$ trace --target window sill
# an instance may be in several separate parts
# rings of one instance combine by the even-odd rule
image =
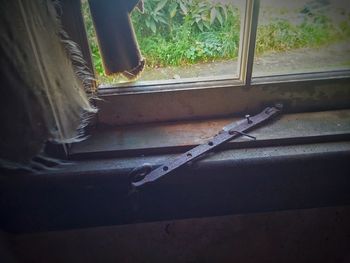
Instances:
[[[237,118],[222,118],[218,119],[166,123],[158,124],[138,125],[122,127],[108,127],[93,129],[89,138],[85,141],[73,145],[70,151],[70,158],[74,160],[89,158],[87,159],[98,158],[125,157],[127,156],[134,157],[146,155],[180,153],[188,150],[207,141],[228,124],[238,120]],[[277,120],[270,122],[262,127],[253,130],[249,134],[256,137],[256,141],[242,137],[226,144],[221,149],[253,148],[261,146],[290,145],[304,143],[312,143],[342,140],[343,139],[349,139],[350,131],[350,110],[339,110],[335,111],[313,112],[306,113],[284,114]]]
[[[72,148],[73,164],[45,174],[31,176],[9,177],[0,184],[2,196],[0,206],[4,216],[1,222],[4,229],[15,232],[31,232],[162,220],[237,214],[331,206],[350,205],[350,194],[348,190],[350,186],[348,161],[350,157],[350,110],[333,111],[283,115],[276,120],[249,133],[258,137],[257,142],[244,139],[230,143],[215,153],[175,172],[144,189],[136,196],[130,195],[130,184],[128,176],[131,170],[147,162],[156,167],[172,156],[208,139],[231,120],[226,119],[180,123],[171,123],[154,126],[130,127],[106,129],[104,134],[98,132],[85,142]],[[157,142],[152,149],[146,148]]]

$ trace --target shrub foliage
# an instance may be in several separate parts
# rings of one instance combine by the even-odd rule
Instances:
[[[153,67],[190,64],[201,61],[209,61],[218,58],[232,58],[237,56],[237,50],[239,38],[239,17],[238,10],[230,5],[219,3],[213,3],[207,0],[147,0],[145,3],[145,9],[144,14],[136,12],[132,13],[132,18],[139,44],[143,54],[147,60],[148,66]]]

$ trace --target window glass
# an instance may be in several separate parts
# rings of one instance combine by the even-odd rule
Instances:
[[[173,79],[178,80],[190,78],[235,78],[238,74],[237,62],[240,39],[241,12],[242,14],[245,0],[144,0],[144,13],[140,13],[136,8],[132,13],[131,17],[140,49],[146,61],[146,67],[138,80],[166,80]],[[83,9],[96,72],[100,83],[115,83],[128,81],[121,76],[108,77],[104,74],[95,34],[89,14],[87,1],[83,1]]]
[[[291,73],[317,72],[322,71],[345,69],[350,69],[350,6],[348,1],[340,0],[295,0],[291,1],[271,0],[261,0],[260,6],[255,57],[253,69],[253,76],[275,75]]]

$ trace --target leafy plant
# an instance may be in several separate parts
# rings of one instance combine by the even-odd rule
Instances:
[[[171,31],[179,25],[188,22],[192,26],[202,32],[205,30],[212,30],[212,26],[221,26],[222,28],[228,17],[228,10],[231,6],[220,3],[213,3],[207,0],[147,0],[145,3],[145,9],[144,14],[134,14],[133,18],[135,25],[140,25],[140,22],[145,22],[146,29],[149,32],[142,32],[146,35],[150,33],[150,32],[155,33],[159,32],[160,30]],[[169,32],[162,32],[166,34]]]
[[[140,46],[146,58],[148,65],[152,67],[189,64],[202,61],[207,61],[216,58],[226,58],[236,56],[239,36],[239,26],[240,22],[239,18],[238,11],[229,5],[202,0],[148,0],[148,4],[145,8],[145,14],[157,11],[157,15],[162,18],[162,22],[156,23],[155,29],[144,22],[144,18],[142,14],[134,13],[132,16]]]
[[[85,22],[85,25],[88,38],[91,51],[92,55],[92,59],[94,66],[96,72],[100,75],[105,76],[104,72],[103,67],[102,59],[100,54],[97,42],[97,40],[90,13],[87,1],[83,1],[82,4],[82,10]]]
[[[169,1],[167,0],[155,0],[153,1],[145,1],[144,10],[144,20],[146,27],[152,31],[154,33],[158,32],[157,31],[157,27],[168,24],[167,22],[167,18],[166,14],[163,9],[167,3]]]
[[[210,31],[213,26],[218,26],[222,27],[226,21],[228,17],[228,10],[229,6],[218,3],[214,4],[208,1],[201,1],[196,4],[193,8],[189,9],[188,14],[190,21],[191,25],[195,25],[202,33],[205,29]]]

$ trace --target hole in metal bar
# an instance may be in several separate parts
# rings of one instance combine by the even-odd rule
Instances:
[[[147,163],[146,163],[141,166],[142,167],[137,167],[132,170],[129,174],[129,178],[130,177],[132,182],[137,182],[143,180],[146,176],[146,175],[152,171],[152,165]]]
[[[231,135],[237,134],[239,132],[232,130],[230,130],[229,133]]]

